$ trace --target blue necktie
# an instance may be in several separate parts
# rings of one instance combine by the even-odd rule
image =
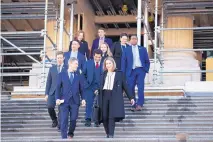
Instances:
[[[74,78],[73,73],[74,72],[70,72],[70,78],[69,78],[72,85],[72,83]]]

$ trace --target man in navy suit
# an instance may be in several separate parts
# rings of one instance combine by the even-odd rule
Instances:
[[[78,60],[75,58],[71,58],[68,62],[68,70],[60,73],[58,77],[56,93],[56,105],[60,105],[61,117],[61,133],[62,139],[66,139],[68,134],[68,138],[73,138],[76,125],[76,121],[78,117],[79,108],[80,104],[80,100],[82,100],[82,106],[85,106],[86,104],[84,97],[83,88],[84,90],[82,77],[77,71],[76,73],[78,66]],[[69,113],[70,115],[70,122],[69,131],[67,135]]]
[[[105,42],[106,43],[108,44],[110,48],[112,47],[112,43],[113,43],[111,39],[110,38],[106,38],[105,35],[106,34],[103,28],[100,28],[98,31],[98,33],[99,37],[94,40],[93,41],[91,52],[91,58],[93,58],[93,53],[95,49],[99,49],[98,48],[101,44]]]
[[[136,35],[132,35],[130,39],[131,46],[127,47],[124,52],[124,56],[122,56],[122,70],[126,75],[128,81],[127,81],[130,87],[133,94],[135,94],[135,87],[137,83],[138,91],[138,99],[136,104],[132,109],[133,112],[135,109],[139,111],[142,109],[144,102],[144,81],[146,73],[148,73],[150,65],[150,63],[148,55],[146,48],[141,46],[137,45],[137,40],[138,40]]]
[[[49,71],[46,84],[45,94],[45,101],[47,101],[48,111],[50,118],[51,116],[52,122],[52,127],[56,127],[58,124],[58,129],[59,127],[58,123],[59,119],[57,122],[57,118],[55,110],[56,101],[55,98],[55,94],[57,83],[57,78],[59,73],[65,70],[67,70],[67,66],[63,64],[64,59],[63,52],[59,51],[56,56],[57,60],[57,65],[53,65],[49,70]],[[58,115],[59,117],[61,116],[59,115]]]
[[[86,60],[85,56],[83,55],[79,52],[78,51],[78,50],[80,46],[80,42],[77,40],[73,40],[72,43],[71,48],[72,46],[72,50],[65,53],[64,55],[65,59],[64,62],[67,66],[69,59],[73,57],[78,59],[78,70],[77,70],[80,74],[82,71],[83,67]]]
[[[92,108],[95,96],[95,92],[99,89],[100,83],[100,77],[103,70],[103,66],[101,62],[102,55],[102,51],[99,49],[95,49],[93,53],[94,55],[93,59],[89,60],[85,63],[85,65],[83,69],[83,74],[85,79],[84,80],[85,83],[84,83],[86,102],[86,112],[85,119],[86,121],[85,126],[89,127],[91,126]],[[98,123],[95,122],[95,127],[97,127],[99,126]]]

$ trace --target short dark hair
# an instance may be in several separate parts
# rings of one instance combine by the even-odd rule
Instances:
[[[95,54],[99,54],[102,55],[102,50],[98,49],[95,49],[93,52],[93,57]]]
[[[138,38],[136,34],[133,34],[129,36],[131,37],[129,38],[134,37]]]
[[[128,34],[124,33],[121,33],[120,35],[120,39],[121,38],[124,36],[128,37]]]
[[[65,56],[63,55],[65,54],[61,51],[57,51],[56,56],[61,55]]]
[[[72,44],[74,41],[77,42],[80,46],[80,43],[77,39],[73,39],[75,40],[72,40]]]

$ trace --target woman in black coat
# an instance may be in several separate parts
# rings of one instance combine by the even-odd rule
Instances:
[[[99,123],[103,123],[107,138],[113,138],[114,134],[115,126],[115,122],[119,122],[125,118],[124,103],[123,94],[123,90],[124,90],[132,105],[134,105],[134,99],[127,85],[126,78],[125,80],[125,75],[120,71],[114,70],[116,69],[116,65],[114,59],[111,57],[107,57],[104,62],[104,72],[101,77],[99,94],[98,97],[98,103],[100,108],[99,119]]]
[[[120,36],[120,42],[115,42],[112,47],[111,49],[112,55],[116,63],[117,69],[121,70],[121,61],[123,53],[123,52],[127,46],[129,46],[127,43],[128,39],[128,35],[126,33],[122,33]]]
[[[84,31],[80,31],[82,30],[78,31],[74,39],[79,41],[80,45],[79,49],[78,50],[81,54],[85,56],[88,61],[90,55],[87,41],[84,40],[85,35]],[[72,42],[71,40],[69,47],[69,51],[71,51],[71,48]]]

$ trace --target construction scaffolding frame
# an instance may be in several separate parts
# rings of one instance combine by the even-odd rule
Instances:
[[[206,51],[213,51],[213,48],[206,49],[206,48],[200,49],[202,48],[196,49],[164,49],[163,36],[164,35],[160,32],[162,31],[171,30],[191,30],[195,31],[208,30],[213,30],[213,26],[206,27],[202,27],[182,28],[164,28],[167,16],[172,15],[191,15],[195,13],[204,14],[213,14],[213,10],[212,9],[200,10],[200,11],[195,9],[190,12],[178,10],[174,11],[173,8],[179,8],[184,6],[185,8],[191,6],[190,4],[191,4],[203,7],[205,5],[211,6],[211,4],[213,8],[213,2],[211,1],[194,1],[196,2],[190,1],[186,1],[166,0],[162,0],[162,4],[163,5],[159,6],[159,1],[155,0],[155,29],[154,34],[155,32],[154,49],[154,63],[153,80],[153,84],[154,86],[158,86],[160,85],[157,81],[158,76],[160,76],[160,82],[163,83],[163,79],[162,78],[163,74],[172,73],[208,73],[213,72],[213,70],[164,70],[163,64],[164,58],[162,57],[162,53],[165,52],[185,52]],[[158,26],[158,16],[159,12],[161,7],[161,12],[162,20],[160,26]],[[160,70],[159,72],[157,68],[157,64],[158,60],[159,60],[161,64],[160,66]],[[148,6],[149,1],[145,0]],[[171,4],[175,2],[175,5]],[[159,57],[161,58],[156,58]]]
[[[46,64],[45,60],[47,56],[46,53],[46,45],[47,39],[49,40],[52,45],[52,48],[55,52],[57,49],[57,43],[54,43],[52,39],[50,37],[47,32],[47,25],[48,19],[56,19],[57,21],[57,12],[54,2],[50,2],[47,0],[44,1],[46,2],[34,2],[12,3],[2,3],[2,10],[1,12],[3,13],[1,18],[5,20],[12,19],[44,19],[44,29],[40,31],[27,31],[21,32],[23,31],[11,32],[2,32],[1,35],[1,39],[3,43],[2,52],[4,52],[4,50],[11,50],[13,51],[15,49],[19,51],[18,53],[16,52],[1,53],[1,55],[5,56],[10,55],[25,55],[27,56],[35,62],[41,65],[37,67],[42,67],[42,72],[41,74],[23,73],[17,72],[7,73],[3,73],[3,71],[1,75],[2,77],[7,76],[39,76],[43,79],[42,80],[40,87],[41,88],[45,86],[46,79],[45,76],[45,72]],[[2,66],[1,71],[7,69],[11,70],[16,69],[29,69],[33,67],[31,66],[7,67]],[[39,55],[43,56],[43,60],[44,61],[40,62],[32,56],[30,55]],[[37,52],[27,52],[31,49],[38,49]],[[19,14],[21,13],[29,13],[27,14]],[[57,37],[57,30],[56,32],[56,39]],[[40,50],[42,51],[44,52],[40,52]]]

